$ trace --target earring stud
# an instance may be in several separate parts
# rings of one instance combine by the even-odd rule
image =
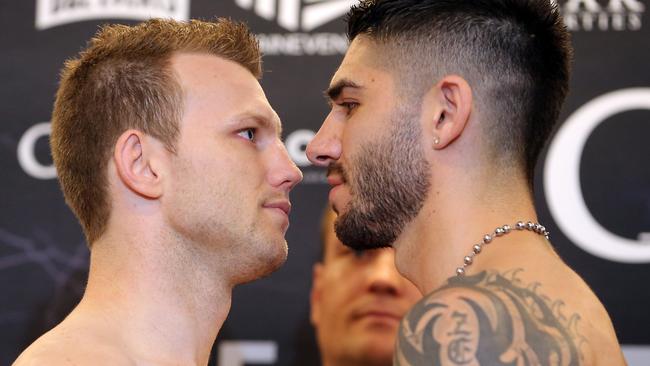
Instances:
[[[435,136],[434,136],[433,140],[433,144],[436,145],[437,145],[441,142],[440,141],[439,137]]]

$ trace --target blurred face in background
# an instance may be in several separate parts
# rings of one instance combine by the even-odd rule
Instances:
[[[422,297],[415,286],[397,272],[394,261],[394,250],[390,248],[362,251],[354,251],[340,242],[334,232],[335,213],[328,211],[323,222],[323,261],[314,265],[314,278],[311,296],[311,320],[316,330],[317,339],[324,366],[362,365],[392,365],[392,356],[399,322],[411,306]]]

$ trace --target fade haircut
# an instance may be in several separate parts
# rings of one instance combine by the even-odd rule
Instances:
[[[51,141],[52,156],[58,173],[59,181],[67,203],[78,218],[90,245],[104,233],[111,210],[111,204],[108,195],[107,167],[117,139],[124,131],[133,128],[159,139],[173,153],[175,149],[183,107],[183,92],[171,69],[171,56],[177,53],[201,53],[213,55],[235,62],[248,70],[258,79],[261,74],[261,57],[257,40],[244,24],[220,18],[210,22],[193,20],[188,22],[154,19],[135,26],[109,25],[102,27],[77,58],[67,61],[61,73],[61,80],[53,110]]]
[[[555,126],[568,89],[572,51],[568,32],[562,22],[557,6],[548,0],[362,0],[360,4],[352,8],[347,18],[350,42],[360,35],[374,41],[382,53],[380,62],[385,62],[397,76],[398,89],[404,89],[409,96],[420,97],[445,75],[457,74],[467,80],[472,89],[475,103],[474,110],[479,116],[488,146],[487,153],[499,171],[511,167],[524,171],[532,190],[534,170],[539,155]]]

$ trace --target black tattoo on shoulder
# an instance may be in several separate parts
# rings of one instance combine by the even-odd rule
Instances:
[[[400,326],[394,365],[401,366],[438,365],[498,366],[579,366],[583,364],[581,348],[586,339],[578,333],[577,326],[580,319],[578,313],[567,317],[562,314],[563,301],[559,300],[553,301],[538,293],[539,282],[524,286],[517,276],[521,268],[501,274],[496,272],[485,272],[472,276],[450,278],[447,284],[422,300],[406,315]]]

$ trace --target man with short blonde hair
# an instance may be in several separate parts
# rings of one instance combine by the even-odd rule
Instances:
[[[192,20],[188,24],[155,19],[134,27],[119,25],[106,26],[92,39],[88,48],[79,54],[79,58],[67,61],[63,70],[52,118],[51,144],[59,178],[66,200],[79,219],[90,246],[106,229],[107,219],[110,214],[110,204],[107,192],[107,165],[113,150],[113,143],[124,130],[131,128],[138,129],[158,139],[171,151],[175,150],[184,106],[183,91],[175,73],[170,67],[171,55],[178,53],[200,53],[213,55],[236,63],[247,70],[256,78],[261,78],[261,57],[257,41],[243,24],[220,20],[215,23]]]
[[[218,332],[229,311],[233,286],[269,274],[286,261],[287,249],[285,238],[290,208],[289,191],[303,178],[279,138],[281,127],[278,116],[270,106],[257,79],[261,76],[260,55],[257,42],[244,25],[220,18],[214,22],[153,20],[131,27],[116,25],[103,27],[78,58],[66,63],[54,108],[52,124],[52,153],[66,201],[79,219],[91,249],[88,285],[81,302],[63,322],[37,340],[19,358],[15,364],[82,365],[206,365]]]

